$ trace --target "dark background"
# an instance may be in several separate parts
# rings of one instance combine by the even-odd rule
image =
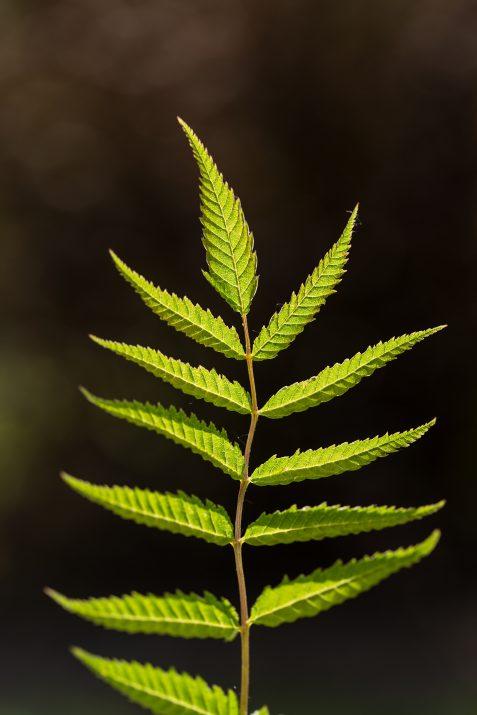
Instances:
[[[86,0],[41,3],[13,0],[0,8],[1,307],[0,408],[0,714],[5,715],[126,715],[138,710],[86,673],[66,652],[73,642],[106,656],[133,657],[200,673],[223,686],[237,686],[239,645],[107,633],[60,611],[41,594],[45,584],[76,596],[168,589],[208,589],[236,600],[231,551],[126,523],[69,492],[56,476],[61,468],[93,481],[187,490],[233,508],[237,485],[195,456],[154,435],[114,420],[87,405],[76,390],[83,383],[101,395],[175,402],[223,425],[243,443],[247,420],[192,401],[88,342],[87,332],[150,345],[245,380],[244,367],[187,340],[149,313],[113,269],[106,250],[112,246],[129,264],[165,288],[187,295],[233,322],[235,317],[200,276],[204,261],[198,218],[197,172],[174,115],[181,114],[202,137],[241,198],[256,239],[261,280],[250,318],[253,333],[302,281],[339,234],[356,200],[361,202],[360,221],[346,277],[317,320],[277,360],[256,366],[261,401],[283,384],[307,377],[380,339],[448,321],[449,329],[420,345],[340,399],[286,420],[259,423],[254,463],[269,456],[409,427],[438,415],[438,425],[418,444],[355,474],[284,488],[250,489],[245,518],[295,503],[424,504],[446,497],[446,510],[428,521],[370,535],[245,552],[252,601],[266,583],[381,548],[413,543],[439,524],[445,535],[434,557],[362,597],[313,621],[253,633],[253,705],[269,704],[272,714],[389,715],[471,715],[477,706],[475,466],[472,451],[476,425],[473,337],[475,330],[475,268],[477,17],[472,0],[215,2]]]

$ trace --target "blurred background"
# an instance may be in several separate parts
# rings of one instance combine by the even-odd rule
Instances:
[[[195,456],[156,436],[114,420],[87,405],[76,389],[82,383],[101,395],[173,402],[224,425],[243,444],[247,420],[194,402],[90,343],[87,333],[143,344],[245,380],[243,366],[199,346],[168,328],[146,309],[113,269],[106,250],[112,246],[125,261],[162,287],[187,295],[233,322],[235,318],[200,275],[204,262],[198,218],[197,171],[174,116],[182,115],[202,137],[241,198],[256,240],[261,278],[250,321],[253,334],[302,281],[336,239],[357,199],[362,211],[347,275],[315,323],[273,362],[259,364],[256,373],[261,401],[283,384],[305,378],[380,339],[446,322],[450,329],[420,345],[340,399],[290,419],[259,424],[254,459],[406,428],[438,416],[438,425],[418,445],[356,473],[294,487],[249,490],[245,518],[294,503],[421,504],[447,498],[446,510],[425,522],[364,536],[245,552],[252,601],[266,583],[378,549],[413,543],[439,524],[445,535],[434,557],[362,597],[315,620],[253,633],[253,705],[269,704],[271,714],[388,715],[469,715],[477,709],[475,460],[472,455],[476,426],[473,338],[475,327],[477,68],[475,3],[470,0],[235,2],[164,0],[4,0],[0,9],[0,190],[2,347],[0,357],[0,715],[125,715],[140,711],[93,678],[67,654],[68,645],[77,644],[104,655],[140,659],[197,673],[225,687],[238,685],[239,646],[108,633],[60,611],[41,592],[46,584],[76,597],[124,592],[208,589],[236,600],[232,552],[124,522],[68,491],[56,475],[63,468],[90,481],[187,490],[234,508],[236,485]]]

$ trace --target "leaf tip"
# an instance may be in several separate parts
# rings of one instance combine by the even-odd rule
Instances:
[[[179,124],[188,137],[191,138],[193,137],[194,133],[191,127],[179,116],[177,116],[177,120]]]
[[[419,546],[421,551],[424,555],[429,555],[436,547],[440,540],[441,536],[441,532],[439,529],[435,529]]]
[[[44,595],[45,595],[55,601],[57,601],[60,594],[56,591],[53,589],[49,587],[44,587],[43,591]]]
[[[108,252],[112,260],[115,264],[118,269],[124,267],[124,263],[123,262],[117,253],[112,249],[108,249]]]
[[[96,399],[94,395],[86,388],[83,386],[79,386],[79,388],[78,388],[80,392],[87,401],[93,404],[95,403]]]
[[[86,482],[71,475],[65,472],[61,472],[60,477],[67,486],[77,493],[84,495],[84,489],[88,486],[88,482]]]
[[[89,334],[88,337],[95,343],[100,346],[104,348],[112,349],[113,341],[102,338],[93,334]]]
[[[44,594],[65,610],[70,610],[70,603],[69,599],[59,592],[53,589],[49,588],[44,588]]]
[[[92,655],[83,649],[77,646],[71,646],[70,649],[70,653],[81,662],[86,665],[88,665],[93,657]]]

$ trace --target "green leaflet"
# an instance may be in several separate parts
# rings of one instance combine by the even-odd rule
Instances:
[[[150,594],[146,595],[134,593],[120,597],[95,598],[84,600],[68,598],[53,590],[47,589],[47,594],[66,610],[103,627],[131,633],[140,633],[166,635],[185,638],[211,638],[232,641],[239,631],[238,613],[228,600],[218,598],[207,592],[202,596],[195,594],[186,594],[179,591],[159,597]]]
[[[202,502],[198,497],[189,495],[181,491],[174,493],[160,493],[142,489],[117,486],[99,486],[62,473],[62,478],[73,490],[93,502],[128,520],[151,527],[187,536],[193,536],[221,546],[229,544],[233,539],[233,528],[230,518],[224,508],[215,504],[208,500]]]
[[[82,389],[84,396],[93,404],[108,413],[136,425],[156,432],[189,449],[214,465],[235,479],[240,479],[243,468],[244,459],[238,444],[230,442],[225,431],[217,429],[212,423],[208,424],[200,420],[193,414],[187,415],[181,410],[171,407],[166,408],[159,403],[155,405],[135,401],[115,400],[109,400],[94,396],[89,391]]]
[[[170,293],[155,286],[125,264],[115,253],[110,251],[112,258],[119,272],[132,287],[150,309],[170,326],[183,333],[200,344],[222,353],[228,357],[241,360],[245,358],[244,349],[236,329],[225,324],[222,318],[213,316],[210,310],[206,310],[194,303],[187,297],[179,298],[175,293]]]
[[[410,567],[432,552],[437,544],[441,534],[435,530],[426,540],[414,546],[367,556],[359,560],[353,560],[345,564],[339,561],[326,570],[318,569],[309,575],[289,581],[286,577],[278,587],[267,587],[258,598],[252,609],[250,622],[271,627],[293,622],[301,618],[312,617],[366,591],[387,577],[405,567]]]
[[[246,315],[249,311],[251,303],[257,288],[258,279],[256,274],[257,258],[253,248],[253,237],[246,222],[239,200],[223,178],[213,160],[202,143],[193,131],[180,117],[178,120],[188,139],[200,172],[201,219],[203,230],[203,240],[209,272],[204,272],[205,277],[215,289],[234,310],[242,315]]]
[[[194,367],[187,363],[166,356],[161,352],[147,347],[135,346],[90,336],[95,342],[130,361],[142,367],[157,377],[188,394],[216,405],[243,414],[251,413],[251,399],[249,393],[236,381],[231,381],[214,370],[209,370],[201,366]]]
[[[76,647],[72,652],[74,656],[96,675],[112,687],[128,697],[131,701],[140,705],[159,715],[238,715],[238,705],[236,695],[231,691],[225,692],[217,686],[210,686],[200,677],[195,678],[185,673],[178,673],[173,669],[166,671],[147,664],[106,659],[89,653]]]
[[[400,525],[432,515],[444,506],[445,501],[434,504],[413,508],[399,508],[391,506],[372,506],[364,507],[330,506],[324,503],[314,507],[299,508],[295,505],[288,509],[268,514],[264,513],[256,521],[249,525],[244,536],[244,542],[254,546],[270,546],[278,544],[287,544],[360,533]]]
[[[343,394],[360,382],[364,377],[368,377],[376,370],[394,359],[399,355],[427,337],[441,330],[447,326],[443,325],[433,328],[408,334],[379,343],[352,357],[340,363],[327,367],[316,376],[304,381],[298,382],[282,388],[274,395],[268,401],[260,411],[261,415],[274,419],[284,417],[295,412],[300,412],[330,400]]]
[[[344,443],[314,450],[300,451],[289,457],[278,457],[274,455],[255,470],[251,477],[251,481],[259,486],[274,485],[283,485],[308,479],[316,479],[340,474],[344,472],[357,470],[379,458],[384,457],[398,450],[409,446],[424,435],[435,423],[435,419],[427,423],[415,428],[405,431]]]
[[[252,715],[269,715],[269,711],[268,707],[264,706],[259,710],[254,712]]]
[[[315,317],[330,295],[335,292],[335,287],[340,281],[345,271],[344,267],[347,261],[353,230],[357,218],[358,206],[356,206],[341,236],[300,287],[298,293],[293,292],[289,301],[278,311],[270,319],[268,326],[262,328],[253,345],[253,358],[258,361],[274,358],[280,351],[288,347],[291,343]]]

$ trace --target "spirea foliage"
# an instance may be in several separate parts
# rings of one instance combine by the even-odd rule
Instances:
[[[85,399],[108,414],[154,432],[195,453],[240,484],[234,520],[222,506],[183,492],[158,492],[127,486],[105,486],[64,474],[62,479],[77,493],[121,517],[149,527],[196,538],[233,550],[237,575],[239,609],[219,595],[177,592],[158,595],[135,593],[86,599],[71,598],[49,588],[50,597],[66,610],[100,626],[125,632],[230,641],[241,638],[241,694],[207,684],[202,678],[146,664],[104,658],[75,647],[73,654],[91,671],[134,702],[159,715],[249,715],[249,633],[252,626],[273,627],[314,616],[363,593],[401,569],[412,566],[431,553],[440,539],[436,530],[418,544],[317,568],[316,563],[308,574],[283,579],[278,585],[265,587],[249,611],[242,555],[243,546],[269,546],[362,533],[400,525],[432,515],[443,506],[443,502],[418,507],[317,505],[299,506],[263,514],[242,529],[243,500],[248,486],[265,487],[319,479],[354,471],[413,444],[427,433],[436,420],[399,431],[301,451],[291,455],[274,454],[251,471],[249,458],[258,419],[278,419],[309,409],[340,396],[444,326],[420,330],[379,342],[301,381],[282,387],[260,406],[257,401],[253,362],[272,359],[292,344],[335,291],[344,274],[357,219],[357,206],[351,213],[341,235],[302,284],[259,331],[252,345],[247,319],[258,285],[257,262],[253,238],[239,201],[197,135],[179,119],[199,169],[202,237],[207,267],[203,275],[241,319],[244,341],[235,327],[190,300],[151,283],[111,252],[116,268],[150,310],[169,325],[204,346],[247,365],[248,387],[215,371],[166,355],[157,349],[91,336],[96,344],[133,363],[190,396],[249,417],[250,426],[244,450],[222,428],[172,406],[96,396],[83,389]],[[253,715],[270,715],[265,706]]]

